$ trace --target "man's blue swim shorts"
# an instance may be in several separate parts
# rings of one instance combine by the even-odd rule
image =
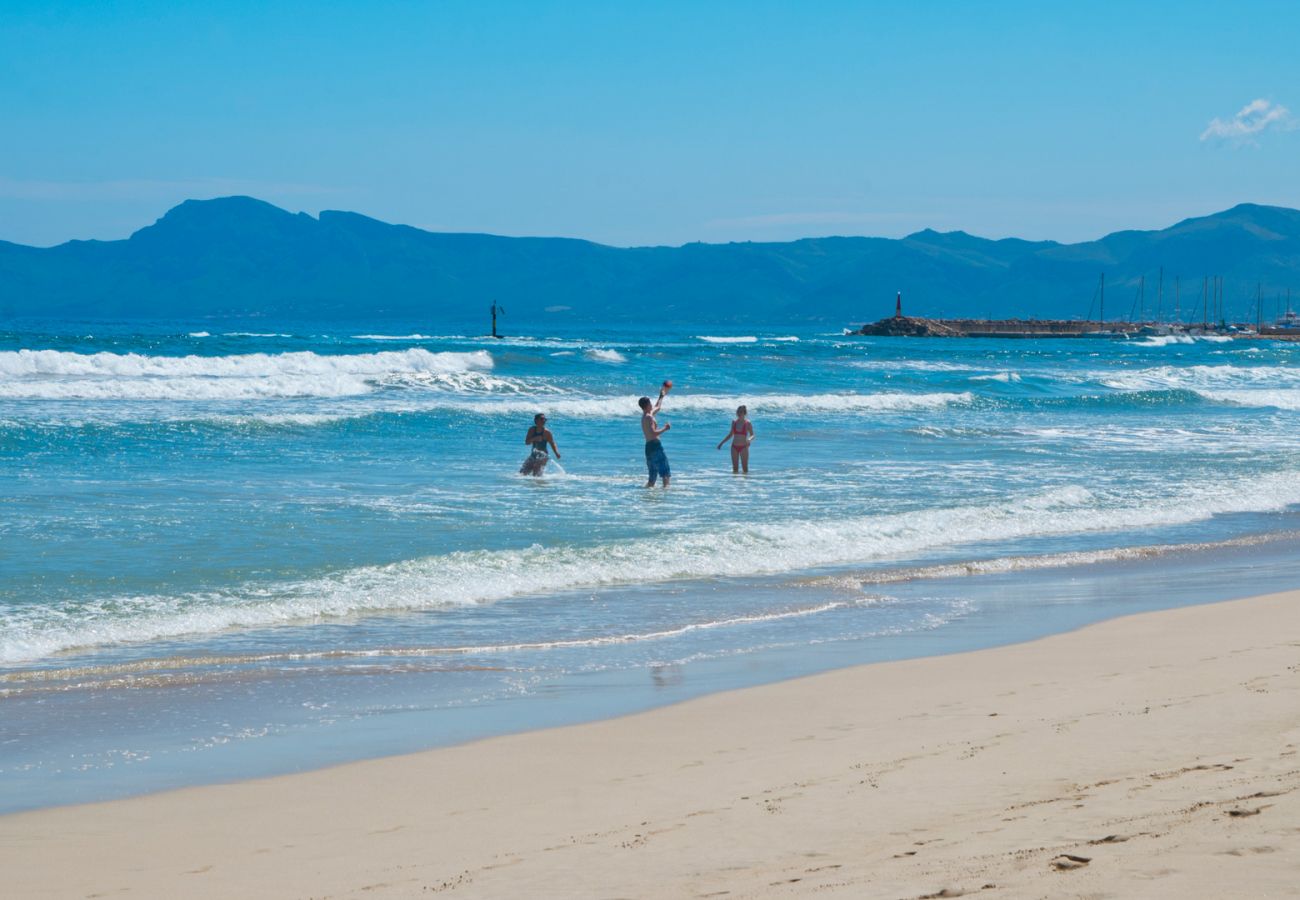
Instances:
[[[645,442],[645,454],[648,473],[648,481],[650,485],[654,485],[658,477],[668,478],[672,475],[667,457],[660,440],[656,439]]]

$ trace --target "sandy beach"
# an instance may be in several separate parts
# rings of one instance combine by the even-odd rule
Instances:
[[[259,781],[196,788],[106,803],[0,817],[6,897],[411,897],[442,893],[470,897],[1130,897],[1300,897],[1300,591],[1124,618],[1026,644],[958,655],[868,666],[704,698],[639,715]]]

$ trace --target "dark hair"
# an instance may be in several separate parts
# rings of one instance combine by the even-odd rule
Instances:
[[[747,414],[747,407],[742,404],[737,409],[737,415],[743,413]]]
[[[539,420],[543,420],[546,418],[544,414],[539,413],[534,416],[534,421],[536,424]]]
[[[638,401],[638,405],[644,410],[648,408],[651,404],[650,398],[646,396],[642,396]]]

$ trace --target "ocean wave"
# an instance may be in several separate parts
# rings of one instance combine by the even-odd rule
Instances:
[[[1274,365],[1248,366],[1224,365],[1163,366],[1129,371],[1097,374],[1097,381],[1107,387],[1125,392],[1162,391],[1187,391],[1206,401],[1245,407],[1262,407],[1289,410],[1300,409],[1300,368]]]
[[[434,340],[437,336],[414,333],[406,335],[393,335],[371,334],[351,335],[352,339],[359,340],[386,341]]]
[[[118,663],[38,669],[0,673],[0,695],[31,692],[34,686],[48,685],[47,690],[67,687],[69,682],[78,689],[153,686],[158,678],[169,684],[196,682],[182,674],[188,670],[209,670],[216,667],[283,665],[313,662],[336,662],[486,656],[535,651],[582,649],[663,641],[700,632],[766,624],[884,603],[888,598],[866,595],[847,600],[836,600],[712,619],[704,618],[647,631],[598,634],[586,637],[492,643],[350,648],[338,647],[325,650],[299,650],[263,653],[233,653],[192,656],[153,657]]]
[[[1162,347],[1174,345],[1190,345],[1195,343],[1195,338],[1187,334],[1171,334],[1167,335],[1152,335],[1132,344],[1136,347]]]
[[[626,357],[618,351],[613,349],[595,348],[589,348],[584,351],[584,355],[588,358],[596,361],[610,363],[622,363],[627,361]]]
[[[79,599],[70,609],[59,605],[12,606],[0,621],[0,662],[35,660],[64,650],[361,615],[456,607],[566,591],[704,578],[768,576],[915,556],[936,549],[998,541],[1076,534],[1117,532],[1190,523],[1225,513],[1279,511],[1300,502],[1300,472],[1283,471],[1261,477],[1161,486],[1160,493],[1107,495],[1081,486],[1068,486],[991,502],[831,520],[782,520],[728,525],[725,529],[603,542],[585,546],[534,546],[508,550],[469,550],[386,565],[362,567],[296,583],[248,585],[238,589],[188,594]]]
[[[47,399],[220,400],[289,397],[344,397],[371,393],[386,382],[397,383],[404,378],[416,382],[492,368],[492,358],[486,351],[434,353],[420,349],[350,355],[322,355],[311,352],[264,353],[217,356],[157,356],[107,353],[84,354],[51,350],[0,351],[0,397],[12,399]]]
[[[719,344],[749,344],[758,343],[758,336],[720,336],[698,335],[695,338],[706,343]]]
[[[1234,338],[1224,335],[1196,335],[1181,333],[1180,334],[1158,335],[1151,335],[1132,343],[1131,346],[1138,347],[1163,347],[1177,345],[1191,345],[1198,342],[1211,343],[1223,343],[1232,342]]]
[[[835,586],[856,590],[868,587],[922,580],[932,580],[1093,565],[1116,562],[1140,561],[1175,555],[1209,553],[1285,540],[1295,540],[1300,534],[1294,531],[1227,539],[1215,542],[1131,546],[1035,555],[1011,556],[901,568],[887,568],[850,575],[823,576],[804,580],[799,584]]]
[[[898,392],[864,394],[763,394],[740,397],[732,395],[673,395],[665,404],[663,416],[668,416],[675,411],[733,413],[738,402],[745,402],[752,414],[777,413],[789,414],[906,411],[929,410],[973,402],[974,396],[968,392],[952,392],[913,394]],[[551,415],[578,418],[624,417],[637,410],[637,396],[629,394],[621,397],[532,396],[524,400],[511,399],[476,401],[449,399],[437,402],[438,408],[451,409],[482,415],[517,414],[544,409]]]
[[[1157,388],[1184,388],[1188,389],[1250,387],[1276,388],[1280,386],[1300,387],[1300,368],[1289,366],[1244,366],[1222,364],[1216,365],[1162,366],[1125,371],[1096,373],[1097,381],[1109,387],[1124,390],[1141,390]]]
[[[335,396],[327,406],[306,411],[250,407],[234,413],[225,408],[162,407],[144,404],[109,404],[66,411],[37,410],[25,416],[0,419],[0,430],[20,430],[28,428],[79,428],[89,425],[118,426],[129,422],[206,424],[221,428],[329,426],[342,421],[385,416],[454,413],[486,417],[532,415],[542,411],[557,419],[615,419],[637,414],[636,395],[593,397],[563,392],[558,388],[480,372],[465,372],[392,376],[378,383],[389,387],[420,389],[411,391],[393,390],[383,397]],[[976,398],[970,393],[924,394],[882,393],[878,394],[764,395],[691,395],[673,396],[670,411],[732,414],[738,402],[746,402],[753,414],[802,415],[924,411],[971,403]],[[184,396],[177,390],[176,398],[194,400],[230,400],[230,393],[213,393],[210,398],[193,391]],[[280,399],[292,395],[258,394],[257,399]],[[109,398],[119,399],[125,393],[120,390]]]
[[[1246,407],[1273,408],[1284,410],[1300,410],[1300,389],[1282,390],[1225,390],[1221,391],[1207,390],[1198,391],[1204,398],[1217,402]]]

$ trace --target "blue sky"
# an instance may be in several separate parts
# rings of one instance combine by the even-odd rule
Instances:
[[[185,198],[248,193],[292,210],[345,209],[434,230],[573,236],[619,245],[788,239],[829,233],[898,236],[927,227],[985,235],[1084,240],[1124,227],[1153,228],[1245,201],[1300,206],[1300,53],[1300,5],[1281,3],[820,3],[280,2],[4,2],[0,4],[0,239],[45,246],[73,238],[123,238]]]

